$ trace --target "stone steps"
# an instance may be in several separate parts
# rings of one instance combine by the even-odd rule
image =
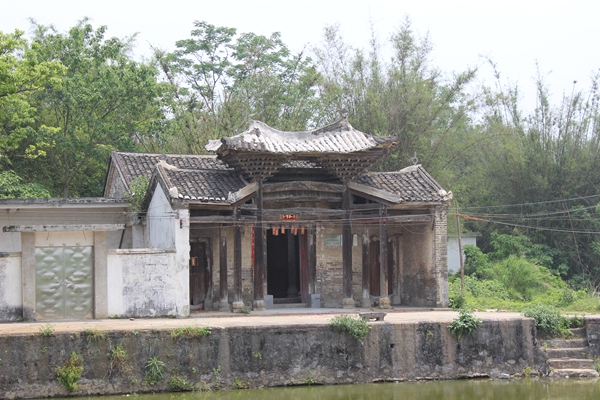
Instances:
[[[550,376],[555,377],[565,377],[563,378],[572,377],[599,377],[599,374],[593,369],[557,369],[552,372]]]
[[[590,350],[588,346],[583,347],[571,348],[547,348],[546,353],[550,359],[554,359],[563,358],[586,359],[589,357]]]
[[[586,338],[579,338],[577,339],[555,339],[547,340],[543,342],[547,348],[553,349],[558,348],[580,348],[587,347],[588,343]]]
[[[594,361],[590,359],[560,358],[554,359],[547,359],[547,365],[552,368],[557,369],[594,369]]]
[[[570,329],[575,339],[552,339],[544,342],[544,348],[548,357],[547,364],[551,371],[550,375],[554,377],[599,377],[598,373],[594,368],[594,362],[590,357],[590,350],[585,327]]]

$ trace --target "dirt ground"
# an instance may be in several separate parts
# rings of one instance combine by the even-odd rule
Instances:
[[[185,326],[206,326],[223,328],[230,327],[286,326],[293,325],[327,325],[332,317],[342,314],[356,315],[361,312],[370,312],[366,309],[321,309],[299,308],[297,309],[276,309],[259,312],[253,311],[249,314],[237,314],[225,312],[206,312],[192,313],[189,318],[146,318],[124,319],[106,319],[86,320],[0,323],[0,335],[23,335],[39,333],[40,328],[51,322],[55,332],[74,332],[92,329],[105,331],[128,330],[146,330],[169,329]],[[413,309],[393,309],[384,310],[387,314],[383,322],[376,323],[450,322],[459,313],[448,310]],[[519,313],[505,312],[489,312],[475,312],[476,316],[484,320],[508,320],[524,318]]]

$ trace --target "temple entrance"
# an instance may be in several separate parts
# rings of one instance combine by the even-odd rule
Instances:
[[[189,280],[190,288],[190,303],[191,309],[211,309],[213,304],[206,304],[209,297],[211,286],[211,280],[210,276],[211,268],[211,261],[207,251],[209,243],[209,239],[199,240],[190,242],[190,259],[189,266],[190,276]]]
[[[272,295],[274,304],[282,304],[305,303],[308,293],[306,248],[307,236],[306,231],[287,229],[283,231],[276,229],[269,229],[267,232],[267,294]]]
[[[372,240],[369,245],[370,247],[369,252],[370,256],[369,277],[369,281],[370,295],[376,297],[381,296],[380,279],[380,245],[379,240]],[[393,284],[395,275],[396,275],[394,267],[396,258],[394,252],[394,246],[390,243],[388,243],[387,250],[387,274],[388,280],[387,294],[391,296],[394,292],[394,286]]]

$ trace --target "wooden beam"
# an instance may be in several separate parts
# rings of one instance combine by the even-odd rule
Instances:
[[[300,190],[304,190],[326,192],[339,193],[341,194],[344,190],[344,185],[312,181],[296,181],[292,182],[285,182],[269,184],[266,184],[264,188],[264,193],[269,193],[276,192],[293,190],[295,191]]]
[[[353,192],[361,195],[365,197],[379,202],[390,203],[389,205],[396,204],[404,201],[398,194],[397,194],[378,189],[365,185],[354,182],[349,182],[348,186]]]

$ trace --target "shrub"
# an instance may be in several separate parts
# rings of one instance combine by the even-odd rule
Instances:
[[[451,323],[448,328],[452,336],[459,340],[463,334],[468,335],[476,331],[479,326],[482,322],[481,319],[475,317],[472,311],[467,309],[459,310],[459,317],[453,319]]]
[[[188,391],[193,389],[192,385],[184,378],[178,375],[173,375],[169,380],[169,387],[171,391]]]
[[[78,390],[78,382],[80,379],[83,372],[83,361],[82,357],[78,353],[74,351],[70,356],[65,363],[63,367],[57,366],[55,372],[56,370],[57,377],[60,383],[62,383],[69,392],[72,392]]]
[[[150,357],[145,367],[146,370],[144,382],[153,385],[157,382],[162,379],[165,365],[164,362],[160,361],[157,356],[153,357]]]
[[[366,323],[369,321],[365,318],[359,317],[354,318],[349,316],[344,315],[340,315],[335,317],[331,319],[330,324],[331,328],[340,332],[346,332],[361,342],[362,342],[370,330],[372,328]]]
[[[533,318],[537,329],[542,333],[551,336],[569,337],[571,333],[568,329],[571,323],[569,319],[562,316],[559,310],[551,306],[542,304],[537,304],[525,308],[522,313],[526,317]]]
[[[49,337],[53,336],[55,328],[54,327],[52,324],[49,323],[39,327],[40,334],[44,337]]]

